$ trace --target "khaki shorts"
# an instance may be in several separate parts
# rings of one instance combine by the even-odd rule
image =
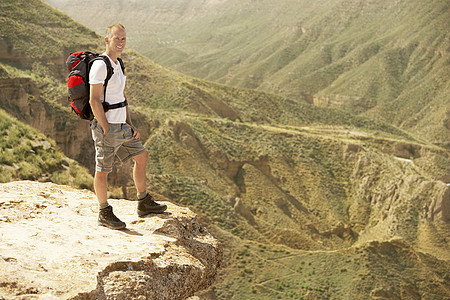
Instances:
[[[99,124],[96,119],[92,120],[90,125],[96,151],[96,171],[101,172],[106,172],[108,173],[112,171],[114,162],[123,162],[131,158],[147,151],[145,147],[142,144],[140,140],[134,138],[131,127],[127,124],[109,124],[109,128],[105,134],[102,127]]]

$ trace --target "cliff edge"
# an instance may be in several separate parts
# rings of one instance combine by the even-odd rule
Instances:
[[[214,279],[223,257],[222,245],[199,223],[195,214],[187,208],[177,206],[169,202],[163,202],[168,205],[168,209],[163,215],[150,215],[144,218],[138,218],[136,212],[136,202],[121,200],[110,200],[116,214],[127,223],[127,229],[119,231],[108,229],[97,225],[97,206],[95,196],[92,192],[54,184],[25,181],[0,184],[0,299],[30,299],[184,299],[209,286]]]

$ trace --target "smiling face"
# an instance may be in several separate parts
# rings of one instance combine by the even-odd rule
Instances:
[[[126,43],[126,33],[124,29],[119,27],[115,27],[111,29],[110,34],[109,34],[105,37],[106,47],[106,52],[111,59],[116,60],[118,56],[122,53],[125,47]]]

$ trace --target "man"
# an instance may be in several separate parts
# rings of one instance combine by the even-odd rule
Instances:
[[[112,169],[115,155],[123,162],[130,158],[134,158],[133,177],[137,192],[138,203],[137,210],[139,216],[144,216],[150,213],[163,213],[167,207],[153,201],[151,195],[146,192],[146,164],[149,156],[148,152],[140,141],[140,133],[132,123],[128,107],[126,106],[109,110],[105,113],[102,102],[106,100],[110,104],[125,103],[126,98],[124,92],[126,77],[123,73],[118,57],[124,50],[126,43],[126,34],[124,26],[120,24],[114,24],[107,28],[105,37],[106,51],[103,55],[108,57],[114,70],[113,76],[108,81],[105,100],[103,86],[107,73],[107,66],[103,60],[95,60],[89,73],[90,93],[90,104],[95,118],[91,123],[92,134],[96,150],[96,170],[94,178],[94,188],[99,204],[99,215],[98,224],[113,229],[124,229],[127,225],[114,215],[112,207],[107,202],[107,178]]]

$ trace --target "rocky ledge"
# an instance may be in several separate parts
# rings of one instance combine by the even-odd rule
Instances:
[[[167,201],[168,209],[164,214],[138,218],[136,212],[136,202],[121,200],[110,200],[117,216],[127,223],[127,229],[118,231],[97,226],[97,207],[95,196],[92,192],[54,184],[22,181],[0,184],[0,299],[180,299],[184,299],[209,286],[214,279],[222,260],[223,254],[222,245],[199,223],[195,214],[186,208],[177,206]]]

